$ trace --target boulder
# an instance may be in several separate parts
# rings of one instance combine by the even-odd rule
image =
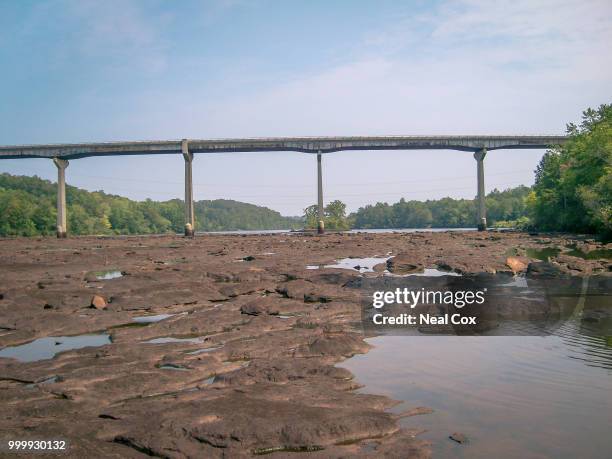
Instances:
[[[450,435],[449,436],[450,439],[460,444],[463,444],[467,442],[468,441],[467,436],[463,434],[458,432],[455,432]]]
[[[512,271],[515,274],[526,271],[527,269],[527,264],[522,260],[517,257],[512,256],[508,256],[506,260],[506,264]]]
[[[275,298],[269,297],[259,297],[241,306],[240,310],[242,314],[252,315],[269,314],[274,315],[279,313],[278,302]]]
[[[96,294],[94,294],[91,300],[90,307],[93,308],[100,310],[103,310],[107,308],[107,304],[106,300],[103,296]]]
[[[557,265],[547,262],[542,261],[540,262],[532,262],[528,264],[527,270],[527,274],[529,277],[548,278],[552,278],[563,277],[563,273]]]

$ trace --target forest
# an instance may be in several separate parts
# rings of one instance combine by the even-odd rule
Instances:
[[[136,201],[124,197],[107,194],[101,191],[91,192],[66,185],[68,232],[77,235],[148,234],[181,233],[184,228],[184,204],[182,200],[176,199],[160,202],[150,200]],[[0,236],[30,236],[55,234],[56,222],[56,184],[36,177],[14,176],[5,173],[0,175]],[[202,231],[281,229],[301,228],[302,224],[301,218],[283,216],[279,213],[268,208],[230,200],[197,200],[194,206],[197,230]]]

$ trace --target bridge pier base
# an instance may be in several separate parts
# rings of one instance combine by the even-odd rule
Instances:
[[[318,234],[324,234],[324,220],[323,197],[322,170],[322,156],[319,150],[317,157],[317,166],[318,188],[318,202],[317,215],[318,221],[317,230]]]
[[[482,148],[474,153],[474,157],[477,162],[477,227],[478,231],[486,231],[487,227],[486,214],[485,191],[484,176],[484,159],[487,152],[486,148]]]
[[[185,163],[185,224],[184,233],[186,237],[194,237],[195,233],[195,223],[194,212],[193,193],[192,170],[193,153],[189,153],[188,140],[182,140],[181,149]]]
[[[69,166],[69,161],[58,158],[53,158],[53,161],[58,170],[57,195],[57,216],[56,233],[58,238],[67,238],[67,221],[66,204],[65,181],[65,169]]]

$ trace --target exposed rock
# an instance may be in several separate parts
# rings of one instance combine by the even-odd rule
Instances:
[[[332,301],[332,292],[334,289],[320,285],[301,279],[291,281],[287,282],[276,288],[277,292],[289,298],[301,299],[305,302],[323,302],[323,303]]]
[[[395,256],[387,260],[387,268],[391,273],[398,274],[408,274],[412,273],[423,272],[424,268],[423,263],[413,254],[403,253]]]
[[[107,308],[107,304],[106,300],[103,296],[96,294],[92,297],[90,304],[90,307],[100,310],[103,310]]]
[[[528,266],[526,262],[516,257],[511,256],[506,258],[506,265],[511,268],[512,272],[516,274],[522,272],[526,271]]]
[[[532,262],[528,264],[527,271],[527,276],[531,277],[548,278],[555,278],[564,275],[558,265],[553,264],[549,262],[539,261],[541,262]]]
[[[359,353],[364,353],[368,351],[370,347],[359,335],[343,333],[345,334],[325,334],[317,338],[306,347],[303,351],[304,355],[325,355],[349,357]]]
[[[369,349],[362,333],[355,332],[362,310],[361,289],[371,281],[414,281],[417,286],[456,283],[461,277],[399,279],[381,275],[387,264],[364,276],[352,269],[305,269],[350,255],[398,253],[411,256],[407,263],[469,273],[510,270],[505,264],[508,248],[533,246],[532,238],[523,233],[496,233],[494,237],[474,233],[380,234],[329,234],[324,237],[293,235],[217,235],[193,240],[174,236],[115,238],[32,239],[20,238],[0,241],[1,349],[49,336],[73,336],[110,330],[113,343],[61,352],[56,358],[27,363],[0,358],[3,409],[0,431],[25,439],[37,432],[48,438],[64,438],[70,442],[69,457],[123,457],[250,457],[254,454],[275,453],[270,457],[286,457],[302,451],[304,457],[430,457],[429,443],[415,438],[421,429],[400,429],[399,417],[427,413],[427,408],[415,408],[397,416],[387,410],[396,403],[386,396],[357,393],[358,383],[347,370],[334,366],[341,360]],[[558,256],[559,264],[531,266],[529,277],[549,273],[554,279],[541,282],[554,299],[558,289],[583,284],[582,275],[597,268],[605,281],[612,275],[610,261],[574,259],[575,265]],[[83,283],[84,276],[111,261],[132,275],[102,283]],[[605,321],[604,294],[584,303],[583,321]],[[134,316],[175,314],[153,324],[133,326]],[[96,292],[108,306],[105,313],[83,308]],[[587,288],[603,291],[607,284],[590,275]],[[562,247],[576,241],[551,235],[551,245]],[[518,306],[528,318],[534,311],[533,302],[526,300]],[[492,298],[502,314],[508,297]],[[250,263],[235,262],[252,253],[258,258]],[[256,255],[273,251],[274,257]],[[24,387],[35,382],[36,389]],[[45,304],[55,307],[44,311]]]
[[[245,304],[241,306],[240,311],[244,314],[250,315],[271,314],[279,314],[278,302],[275,298],[265,297],[260,297]]]
[[[458,432],[455,432],[450,435],[449,436],[450,439],[460,444],[465,444],[468,440],[467,436],[463,434]]]

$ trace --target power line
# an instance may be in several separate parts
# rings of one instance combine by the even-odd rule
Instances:
[[[454,181],[473,178],[473,174],[464,176],[437,177],[409,180],[394,181],[339,183],[334,182],[333,187],[346,186],[356,186],[363,187],[368,186],[391,185],[445,181]],[[194,182],[194,187],[204,187],[242,188],[246,189],[259,188],[270,188],[274,189],[283,188],[305,188],[309,189],[314,188],[314,185],[277,184],[267,185],[256,184],[244,185],[240,185],[224,183],[200,183]],[[82,174],[71,174],[70,178],[90,178],[119,181],[124,182],[138,182],[160,184],[176,185],[183,186],[185,182],[175,181],[169,181],[150,179],[145,179],[121,177],[113,177],[96,175]],[[487,177],[504,176],[522,173],[533,172],[530,170],[518,170],[498,173],[487,174]]]

